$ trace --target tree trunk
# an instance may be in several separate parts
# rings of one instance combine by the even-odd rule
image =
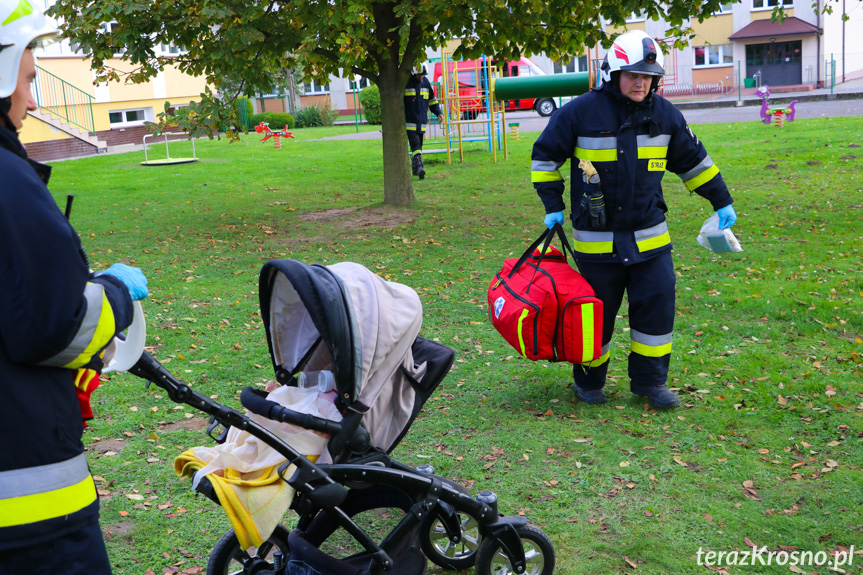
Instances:
[[[384,185],[384,203],[388,205],[408,205],[415,202],[404,112],[404,86],[399,81],[398,71],[394,66],[392,70],[382,71],[379,77],[379,87],[381,99]]]

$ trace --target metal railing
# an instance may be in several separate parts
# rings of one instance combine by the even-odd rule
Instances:
[[[37,75],[32,84],[32,92],[39,108],[90,134],[95,136],[95,127],[93,113],[93,103],[94,97],[37,65]]]

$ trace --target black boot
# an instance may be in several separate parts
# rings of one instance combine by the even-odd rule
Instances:
[[[651,388],[635,389],[631,390],[634,394],[647,397],[650,404],[658,408],[670,408],[680,406],[680,399],[675,393],[669,390],[667,386],[663,384]]]
[[[589,404],[604,404],[607,400],[605,393],[602,389],[597,389],[593,390],[580,388],[577,384],[574,384],[574,389],[579,400]]]
[[[412,175],[416,176],[418,173],[418,163],[419,155],[413,155],[411,159],[412,171]]]
[[[418,153],[413,157],[416,161],[417,167],[416,173],[420,180],[424,179],[426,172],[425,173],[422,157],[422,155]]]

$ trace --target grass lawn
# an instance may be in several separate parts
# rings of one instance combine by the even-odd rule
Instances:
[[[510,147],[510,160],[496,163],[479,146],[465,155],[465,162],[446,165],[443,155],[427,155],[427,179],[415,182],[417,202],[407,209],[383,206],[381,144],[374,140],[316,141],[319,137],[356,132],[355,126],[295,130],[279,151],[253,133],[238,143],[197,141],[198,163],[142,168],[142,151],[57,163],[50,187],[61,207],[68,192],[76,195],[72,220],[97,270],[122,260],[143,268],[152,292],[145,304],[151,353],[196,390],[238,409],[240,389],[270,380],[272,369],[259,311],[257,281],[263,262],[285,257],[312,263],[359,262],[387,279],[412,286],[425,306],[422,335],[454,348],[457,362],[393,455],[408,464],[427,464],[475,492],[489,488],[499,495],[501,513],[525,515],[553,539],[559,574],[696,574],[712,572],[698,564],[698,552],[760,549],[833,553],[854,546],[857,554],[847,573],[863,573],[863,419],[863,137],[863,117],[840,120],[801,118],[781,129],[756,123],[694,126],[732,190],[739,219],[734,228],[745,252],[713,255],[694,240],[711,207],[670,175],[664,180],[677,275],[677,316],[670,384],[684,397],[681,408],[659,412],[629,393],[625,357],[628,352],[627,307],[622,307],[613,344],[608,405],[590,406],[574,401],[570,365],[525,361],[489,326],[485,300],[488,283],[507,257],[517,257],[542,230],[543,209],[529,182],[530,148],[537,134],[523,133]],[[173,475],[173,457],[192,446],[209,444],[201,415],[171,402],[162,391],[127,374],[113,374],[93,396],[96,415],[84,437],[102,498],[102,521],[116,575],[202,573],[210,550],[229,525],[224,512]],[[726,560],[727,573],[828,573],[828,566],[732,566]],[[191,156],[189,143],[171,143],[171,156]]]

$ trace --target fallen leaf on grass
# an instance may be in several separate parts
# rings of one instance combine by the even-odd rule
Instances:
[[[626,556],[623,557],[623,558],[628,565],[634,569],[637,569],[637,565],[631,560]]]
[[[687,463],[683,461],[679,458],[678,457],[674,457],[673,460],[678,464],[684,467],[688,467]]]

